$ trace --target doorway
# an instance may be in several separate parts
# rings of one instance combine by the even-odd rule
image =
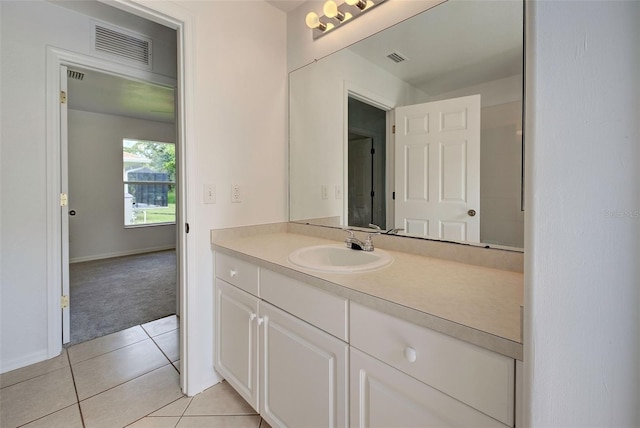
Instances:
[[[385,230],[387,225],[386,212],[386,180],[387,112],[379,108],[349,96],[348,101],[348,160],[347,164],[348,174],[348,181],[347,186],[348,192],[348,225],[356,227],[369,227],[369,224],[374,224]]]
[[[75,344],[177,313],[178,282],[176,252],[176,199],[180,198],[175,156],[176,130],[174,86],[162,85],[75,65],[67,67],[67,115],[61,115],[61,120],[67,119],[68,228],[69,264],[62,269],[68,274],[69,315],[63,322],[63,342]]]
[[[196,161],[192,152],[186,149],[195,141],[192,128],[183,125],[194,120],[195,104],[194,86],[187,83],[194,81],[194,68],[192,59],[195,43],[195,17],[183,8],[174,4],[163,2],[151,5],[141,5],[130,0],[121,0],[117,2],[118,8],[133,16],[141,17],[160,24],[176,31],[178,44],[177,49],[177,119],[178,136],[176,140],[177,160],[177,173],[180,180],[180,193],[183,197],[177,201],[177,262],[179,282],[178,305],[180,309],[180,347],[181,363],[180,378],[181,388],[184,393],[191,395],[202,391],[203,365],[191,364],[208,351],[207,342],[210,334],[190,321],[197,319],[200,309],[191,296],[197,295],[197,286],[192,277],[197,276],[198,268],[195,256],[198,252],[198,241],[189,238],[189,213],[197,212],[198,207],[194,198],[187,194],[186,173]],[[94,57],[80,54],[49,45],[46,50],[46,58],[47,150],[47,278],[48,300],[48,357],[53,358],[62,352],[62,326],[65,309],[61,310],[65,300],[61,296],[63,256],[60,230],[64,227],[63,217],[68,209],[63,204],[63,187],[61,181],[61,164],[60,93],[61,89],[60,70],[61,65],[89,66],[99,69],[108,69],[113,73],[128,74],[129,69]],[[216,380],[216,374],[212,370],[206,372],[207,379]],[[62,2],[76,4],[87,4],[82,2]],[[187,273],[197,273],[190,277]]]

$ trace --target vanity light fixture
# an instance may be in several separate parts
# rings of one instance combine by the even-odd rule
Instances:
[[[386,0],[345,0],[343,4],[338,5],[335,0],[328,0],[324,3],[323,10],[324,16],[319,16],[314,12],[309,12],[306,16],[305,20],[306,24],[312,30],[313,40],[348,22],[384,2]]]

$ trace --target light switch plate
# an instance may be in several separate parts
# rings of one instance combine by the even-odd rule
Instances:
[[[328,187],[325,185],[321,185],[321,199],[325,200],[328,199]]]
[[[204,187],[203,199],[205,204],[215,204],[216,202],[216,188],[215,184],[205,184]]]

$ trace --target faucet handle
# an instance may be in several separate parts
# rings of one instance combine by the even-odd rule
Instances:
[[[374,250],[374,246],[372,240],[372,235],[381,233],[379,232],[375,233],[369,233],[366,238],[364,242],[363,248],[363,251],[368,251],[366,252],[372,251]]]
[[[368,226],[370,228],[372,228],[376,230],[378,234],[381,233],[382,228],[381,230],[380,226],[370,223]]]
[[[351,229],[345,228],[341,229],[349,234],[348,235],[347,239],[354,238],[355,238],[355,235],[353,230]]]

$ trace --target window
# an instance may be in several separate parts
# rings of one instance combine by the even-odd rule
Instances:
[[[169,224],[175,224],[176,216],[175,175],[175,144],[170,143],[128,139],[123,139],[123,171],[124,193],[124,227],[136,227],[148,225]]]

